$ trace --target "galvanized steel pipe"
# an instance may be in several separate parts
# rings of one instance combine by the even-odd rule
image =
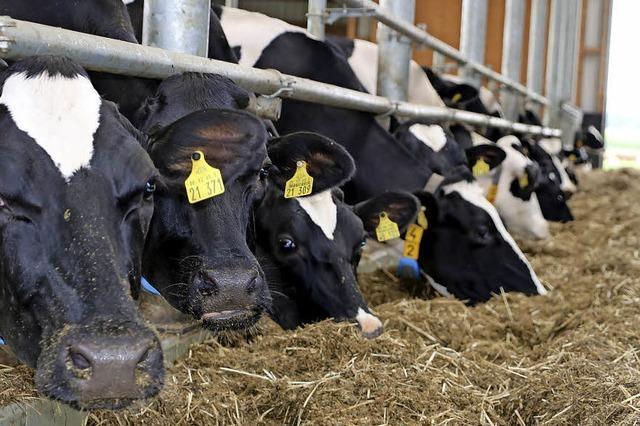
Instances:
[[[488,6],[488,0],[463,0],[462,7],[462,11],[460,37],[460,49],[462,54],[466,56],[469,60],[478,63],[484,63],[485,55],[486,33]],[[459,75],[468,83],[476,87],[481,87],[481,76],[471,70],[464,67],[460,69]]]
[[[524,21],[526,4],[524,0],[506,0],[503,37],[502,62],[502,74],[515,81],[520,81],[522,52],[524,29]],[[505,91],[501,97],[503,109],[506,118],[517,121],[519,112],[523,106],[520,99],[516,94]]]
[[[412,49],[410,41],[382,23],[378,23],[377,35],[378,53],[377,94],[393,100],[407,101],[408,97],[409,68],[412,54]],[[415,0],[380,0],[380,7],[384,11],[408,22],[414,23],[415,5]]]
[[[459,110],[391,101],[386,98],[297,77],[282,74],[274,70],[262,70],[216,60],[121,41],[13,19],[9,17],[0,17],[0,57],[15,60],[35,55],[48,54],[66,56],[90,70],[140,77],[162,79],[178,73],[187,71],[219,74],[228,77],[246,89],[260,94],[276,96],[377,114],[395,114],[400,116],[466,123],[479,126],[497,127],[524,133],[539,134],[546,136],[560,136],[560,130],[515,123],[499,118]]]
[[[324,13],[327,6],[327,0],[308,0],[307,27],[308,32],[320,40],[325,40],[325,28]]]
[[[211,7],[211,0],[144,0],[143,44],[206,57],[208,53],[209,33],[209,18]]]

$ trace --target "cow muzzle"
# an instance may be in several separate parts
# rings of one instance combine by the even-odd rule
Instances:
[[[100,409],[121,409],[140,399],[145,399],[156,395],[162,387],[164,372],[162,351],[158,338],[149,330],[136,324],[106,324],[91,331],[91,326],[72,327],[65,333],[66,329],[44,347],[37,366],[36,381],[39,390],[49,397],[63,401],[74,407],[87,410]]]
[[[201,320],[204,327],[213,331],[232,330],[242,330],[256,323],[265,309],[268,298],[268,291],[265,279],[258,269],[246,269],[224,268],[220,269],[202,270],[195,274],[189,289],[189,299],[190,309],[194,317]]]

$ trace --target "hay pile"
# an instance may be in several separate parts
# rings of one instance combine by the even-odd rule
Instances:
[[[394,281],[385,270],[362,277],[364,294],[385,324],[385,334],[373,341],[363,341],[354,325],[325,322],[287,333],[265,319],[261,324],[262,332],[250,342],[242,341],[224,345],[215,339],[192,348],[191,354],[168,371],[165,389],[158,400],[120,413],[100,412],[90,414],[88,424],[338,424],[455,424],[522,425],[538,424],[631,425],[640,423],[640,221],[640,172],[622,171],[613,173],[596,172],[583,179],[582,192],[571,202],[577,220],[571,224],[554,226],[552,241],[522,244],[544,284],[552,290],[549,297],[527,297],[511,294],[497,296],[485,304],[469,308],[459,302],[443,298],[423,299],[431,294],[415,283]]]

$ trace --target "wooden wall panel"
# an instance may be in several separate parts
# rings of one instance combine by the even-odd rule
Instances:
[[[460,26],[462,10],[462,0],[416,0],[416,23],[419,24],[423,23],[427,24],[427,29],[429,33],[456,48],[459,48],[460,38]],[[432,61],[432,50],[422,50],[414,51],[414,59],[424,65],[431,65]]]

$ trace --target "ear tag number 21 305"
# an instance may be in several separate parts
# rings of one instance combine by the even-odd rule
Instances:
[[[307,169],[307,163],[304,161],[298,161],[296,166],[297,166],[294,176],[286,182],[284,194],[285,198],[293,198],[306,196],[312,193],[313,189],[313,177],[308,174]]]
[[[192,165],[192,169],[191,173],[185,182],[186,191],[189,203],[194,204],[222,194],[225,192],[224,184],[220,170],[211,166],[207,163],[203,153],[200,151],[196,151],[191,155]]]

